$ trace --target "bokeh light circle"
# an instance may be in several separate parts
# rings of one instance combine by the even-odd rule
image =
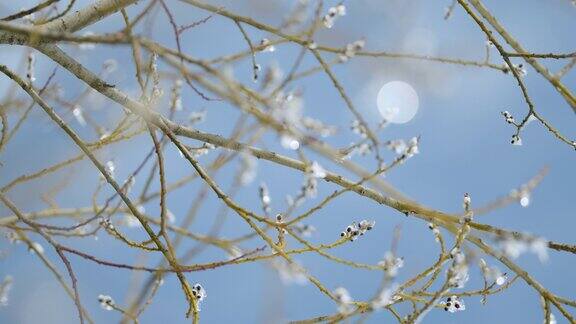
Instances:
[[[406,123],[413,119],[419,108],[419,100],[418,95],[413,87],[408,83],[401,81],[392,81],[383,85],[379,91],[377,97],[377,106],[379,111],[383,118],[392,123],[401,124]]]

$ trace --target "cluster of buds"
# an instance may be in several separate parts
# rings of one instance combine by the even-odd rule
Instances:
[[[407,148],[406,142],[405,141],[401,139],[396,139],[398,140],[391,140],[385,143],[386,147],[387,148],[393,151],[397,154],[402,154]]]
[[[323,23],[326,28],[332,28],[336,19],[341,16],[345,16],[346,14],[346,8],[342,3],[338,5],[329,9],[327,14],[322,19]]]
[[[363,143],[357,143],[350,146],[346,148],[340,149],[339,152],[341,155],[341,159],[343,160],[347,160],[351,159],[354,155],[366,156],[372,153],[372,145],[366,142],[361,142]]]
[[[527,70],[522,63],[521,63],[517,65],[513,65],[513,68],[519,76],[520,77],[524,77],[526,76],[528,72]],[[504,73],[507,74],[510,72],[510,69],[507,65],[503,70]]]
[[[504,117],[507,123],[510,124],[515,124],[515,120],[513,116],[507,111],[500,112]]]
[[[274,52],[276,49],[274,45],[271,45],[271,43],[269,39],[265,38],[263,38],[260,42],[261,51],[264,52]]]
[[[347,61],[355,56],[357,52],[361,51],[364,48],[365,44],[365,40],[361,39],[351,43],[347,44],[343,53],[339,55],[339,60],[342,62],[347,62]]]
[[[522,144],[522,140],[518,134],[513,134],[515,135],[512,135],[511,143],[512,145],[521,146]]]
[[[409,158],[419,153],[419,142],[420,138],[419,136],[417,137],[412,137],[408,142],[408,147],[405,154],[407,158]]]
[[[464,195],[463,204],[463,209],[466,211],[470,210],[471,200],[469,193],[465,193]]]
[[[454,295],[452,296],[447,298],[444,306],[444,310],[450,312],[450,313],[454,313],[458,311],[464,311],[465,309],[465,305],[463,301],[458,298],[458,296]]]
[[[373,229],[375,225],[375,221],[374,221],[363,220],[358,223],[354,222],[348,226],[346,227],[345,231],[341,232],[340,236],[348,239],[351,241],[355,241],[359,236],[363,235],[368,231]]]
[[[256,64],[253,65],[253,82],[258,82],[259,74],[262,68],[261,69],[261,65],[256,63]]]
[[[102,309],[109,311],[113,310],[114,308],[115,303],[111,296],[105,295],[100,294],[98,297],[98,301]]]
[[[152,77],[153,84],[152,89],[152,101],[156,101],[158,99],[163,95],[163,91],[161,87],[160,86],[160,78],[158,70],[157,59],[158,58],[156,53],[153,53],[151,59],[151,69],[150,69]]]
[[[392,140],[385,143],[386,147],[387,148],[393,151],[397,154],[401,155],[401,158],[404,159],[410,158],[419,153],[419,146],[420,136],[414,137],[407,141],[400,139],[396,140]]]
[[[365,126],[358,120],[354,120],[351,125],[350,127],[353,133],[360,135],[362,138],[366,138],[367,136],[367,131]]]
[[[109,218],[106,218],[102,217],[100,221],[100,224],[104,229],[113,231],[115,229],[113,224],[112,223]]]
[[[517,65],[513,65],[513,66],[517,73],[520,77],[525,77],[527,74],[528,73],[526,68],[524,67],[522,63],[521,63]]]
[[[438,242],[440,242],[440,231],[437,226],[433,223],[428,223],[428,228],[431,230],[435,237],[435,241]]]
[[[278,213],[276,216],[276,222],[279,224],[283,224],[285,220],[284,215],[282,213]],[[281,229],[283,230],[284,233],[285,231],[285,229]]]
[[[465,222],[469,222],[472,221],[473,217],[473,212],[471,209],[471,199],[469,193],[465,193],[464,195],[463,204],[463,208],[465,213],[464,216],[464,220]]]
[[[204,288],[198,283],[197,283],[193,286],[192,290],[192,294],[197,300],[197,308],[199,312],[200,310],[200,304],[207,296],[207,294]]]
[[[287,232],[287,231],[284,224],[285,220],[284,214],[280,213],[279,212],[276,216],[276,222],[278,225],[276,228],[278,232],[278,241],[277,245],[281,247],[284,247],[286,242],[285,240],[285,236]]]

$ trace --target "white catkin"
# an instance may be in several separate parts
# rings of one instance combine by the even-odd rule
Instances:
[[[33,52],[30,52],[27,59],[27,72],[26,76],[30,83],[33,83],[35,80],[36,82],[35,71],[35,64],[36,60],[35,55]]]

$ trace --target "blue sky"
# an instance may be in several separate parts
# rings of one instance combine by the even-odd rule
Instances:
[[[528,110],[514,79],[495,70],[404,60],[357,58],[333,69],[350,96],[373,125],[379,120],[373,88],[394,79],[412,84],[420,98],[420,111],[410,123],[386,127],[378,136],[383,140],[421,136],[420,154],[386,176],[386,180],[413,199],[441,211],[459,212],[463,192],[469,192],[478,207],[525,183],[546,165],[550,170],[543,182],[534,191],[527,209],[515,204],[481,217],[478,221],[535,234],[561,242],[574,243],[574,150],[559,142],[538,123],[529,124],[522,133],[523,146],[511,146],[509,140],[514,131],[499,114],[506,109],[519,119]],[[361,0],[345,2],[349,13],[338,20],[333,29],[320,31],[315,39],[320,44],[342,46],[364,36],[367,50],[420,50],[433,55],[482,60],[485,54],[485,37],[470,18],[458,7],[448,21],[443,20],[444,7],[451,1],[393,1]],[[267,262],[229,267],[186,275],[191,282],[201,282],[208,292],[200,317],[207,323],[275,323],[333,313],[337,307],[310,284],[284,286]],[[425,223],[347,192],[308,221],[319,230],[311,242],[332,242],[352,220],[376,219],[376,228],[362,239],[333,251],[334,255],[360,262],[377,263],[389,249],[394,228],[399,225],[402,230],[398,253],[406,262],[397,280],[409,278],[432,263],[438,250]],[[1,323],[76,323],[75,308],[47,270],[21,246],[9,246],[6,240],[0,240],[0,249],[8,254],[0,260],[0,277],[10,273],[15,279],[9,305],[0,309]],[[513,36],[533,52],[570,52],[575,50],[574,28],[576,9],[568,0],[484,1]],[[55,126],[37,109],[1,155],[0,183],[74,155],[78,150]],[[423,323],[540,323],[543,317],[536,292],[519,280],[511,288],[481,304],[478,296],[466,299],[467,311],[451,314],[438,310],[430,312]],[[82,300],[97,323],[117,322],[118,313],[101,310],[96,300],[97,294],[110,294],[122,306],[130,295],[133,278],[147,278],[146,274],[105,268],[71,256]],[[217,17],[183,35],[183,50],[197,57],[208,58],[243,50],[247,46],[232,21]],[[304,92],[304,113],[345,130],[354,119],[325,74],[317,74],[295,84]],[[378,287],[382,274],[344,267],[311,254],[296,258],[330,289],[344,285],[356,299],[368,299]],[[568,255],[550,251],[550,260],[542,265],[534,255],[524,254],[516,261],[552,292],[574,299],[576,288],[575,262]],[[298,191],[303,179],[301,174],[288,170],[280,172],[276,165],[259,160],[257,179],[238,194],[237,201],[244,206],[258,210],[257,185],[263,181],[269,185],[274,212],[285,209],[284,196]],[[576,138],[573,112],[548,82],[529,67],[525,82],[537,110],[569,138]],[[116,58],[121,64],[111,78],[123,92],[134,93],[133,67],[125,63],[130,48],[100,47],[88,52],[69,47],[65,49],[95,72],[107,58]],[[142,316],[141,323],[184,323],[185,301],[174,277],[168,277],[151,307]],[[208,109],[207,121],[198,127],[207,132],[229,134],[239,111],[224,103],[206,103],[189,90],[184,92],[185,111],[175,117],[183,121],[191,110]],[[56,198],[61,207],[86,207],[99,178],[90,164],[84,162],[72,167],[75,181]],[[116,157],[119,179],[125,178],[148,152],[151,142],[142,135],[131,142],[114,146],[101,154],[101,159]],[[274,25],[289,10],[291,1],[246,1],[217,2],[246,15]],[[106,259],[134,263],[142,256],[103,234],[96,240],[70,240],[80,249]],[[39,195],[65,175],[61,171],[43,181],[16,188],[9,196],[25,211],[45,209]],[[197,181],[180,189],[168,198],[169,207],[182,220],[200,187]],[[296,45],[280,45],[274,53],[260,53],[257,58],[263,67],[277,61],[286,71],[298,52]],[[220,206],[212,192],[190,229],[201,233],[209,231]],[[168,178],[173,181],[194,171],[170,148],[167,152]],[[169,0],[181,25],[206,16],[206,12]],[[108,100],[101,100],[88,109],[104,120],[115,120],[121,109]],[[234,237],[249,232],[247,225],[230,212],[223,229],[225,236]],[[174,47],[167,21],[161,14],[153,35],[158,41]],[[62,68],[56,77],[70,95],[78,94],[84,89]],[[15,68],[23,50],[1,46],[0,61]],[[120,29],[122,18],[118,15],[89,28],[95,33]],[[259,145],[286,155],[294,155],[280,146],[275,135],[268,133]],[[250,64],[247,59],[234,67],[235,77],[251,85]],[[239,168],[234,165],[223,169],[215,178],[226,189]],[[219,260],[226,257],[222,252],[209,247],[192,262]],[[39,56],[37,73],[42,83],[55,65]],[[348,133],[327,140],[336,147],[348,145],[355,137]],[[365,323],[380,323],[394,320],[387,312],[371,314]],[[33,1],[22,1],[22,5],[0,4],[0,16],[28,5]],[[479,269],[473,269],[469,287],[482,287]],[[568,89],[576,89],[576,72],[572,71],[563,80]],[[308,153],[330,170],[342,170],[316,154]],[[318,197],[331,193],[336,187],[321,182]],[[562,66],[562,61],[544,61],[553,72]],[[96,135],[71,122],[87,140]],[[252,40],[268,36],[248,27]],[[302,66],[311,67],[317,63],[308,53]],[[9,80],[0,75],[0,92],[8,88]],[[146,205],[148,212],[157,213],[156,202]],[[201,160],[204,164],[217,156],[212,152]],[[46,255],[57,264],[56,254],[47,249]],[[374,167],[372,161],[357,159],[365,167]],[[186,241],[181,252],[193,247],[195,242]],[[492,50],[492,62],[501,63],[496,51]],[[135,237],[143,235],[137,228],[127,232]],[[159,257],[149,257],[149,264],[157,264]],[[251,242],[246,248],[260,246],[262,242]],[[398,308],[405,314],[410,308]]]

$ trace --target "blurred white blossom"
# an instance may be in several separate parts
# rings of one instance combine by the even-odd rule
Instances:
[[[339,4],[339,5],[329,8],[328,12],[323,18],[323,23],[326,28],[332,28],[335,22],[338,17],[346,15],[346,8],[343,4]]]
[[[277,270],[283,284],[288,285],[294,283],[300,285],[305,285],[308,281],[305,271],[297,262],[292,262],[290,263],[284,260],[274,259],[270,264]]]
[[[546,239],[539,237],[532,237],[528,235],[525,237],[515,237],[509,236],[498,238],[500,248],[505,255],[513,259],[517,258],[522,254],[528,251],[534,253],[538,258],[540,262],[546,262],[548,259],[548,242]]]
[[[240,183],[245,186],[253,182],[256,177],[257,173],[257,159],[251,154],[244,150],[240,152],[241,169],[240,174]]]
[[[391,251],[387,251],[384,256],[383,260],[378,262],[379,266],[383,267],[387,275],[391,277],[395,277],[398,273],[399,269],[403,267],[404,266],[404,262],[403,258],[399,257],[396,257]]]
[[[3,280],[0,284],[0,306],[7,306],[9,302],[9,295],[12,288],[13,283],[13,279],[11,275],[6,275]]]
[[[324,178],[327,176],[327,172],[326,171],[318,162],[314,161],[311,166],[311,170],[312,174],[315,178]]]
[[[453,286],[459,288],[463,288],[469,279],[469,274],[468,270],[469,270],[465,255],[458,251],[453,254],[454,260],[452,266],[448,269],[449,283]]]
[[[316,228],[313,226],[308,224],[304,224],[298,223],[294,225],[294,229],[298,232],[304,237],[308,237],[312,236],[316,231]]]
[[[114,308],[115,303],[111,296],[107,295],[103,295],[101,293],[98,297],[98,300],[102,309],[109,311],[113,310]]]
[[[371,302],[371,306],[375,309],[383,308],[388,306],[401,299],[401,297],[397,295],[398,285],[396,284],[391,285],[393,286],[383,289],[377,297]]]
[[[338,312],[341,314],[347,314],[351,313],[354,309],[354,307],[352,303],[353,301],[347,289],[346,289],[342,287],[337,287],[333,292],[334,297],[335,297],[338,302]]]

